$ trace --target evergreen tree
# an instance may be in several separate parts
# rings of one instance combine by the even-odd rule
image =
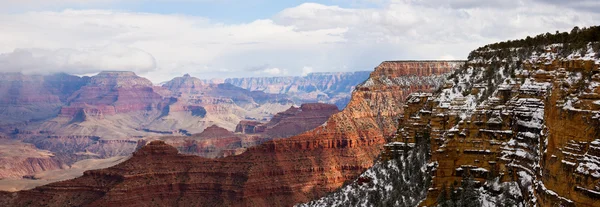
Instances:
[[[475,182],[472,176],[469,172],[465,172],[465,174],[463,174],[463,179],[461,184],[462,190],[460,198],[461,202],[461,206],[466,207],[477,207],[481,206],[481,202],[480,202],[478,193],[475,188]]]
[[[510,192],[509,186],[508,185],[504,185],[503,187],[503,191],[502,196],[503,194],[503,200],[501,204],[501,206],[506,207],[512,207],[517,206],[517,204],[516,200],[512,195]]]
[[[442,190],[439,195],[437,199],[438,206],[443,207],[448,207],[447,203],[448,201],[446,188],[445,183],[442,188]]]

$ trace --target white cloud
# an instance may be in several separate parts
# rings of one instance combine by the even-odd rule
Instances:
[[[453,57],[455,56],[449,55],[444,55],[442,56],[438,59],[443,60],[455,60],[458,58]]]
[[[36,73],[46,74],[60,72],[66,72],[74,74],[80,74],[93,73],[102,70],[126,70],[144,73],[152,70],[156,68],[156,64],[154,58],[148,53],[138,49],[111,44],[100,48],[87,48],[83,50],[67,49],[48,50],[44,49],[16,49],[11,53],[0,54],[0,64],[3,72],[22,72],[27,74]]]
[[[306,66],[302,68],[302,74],[300,75],[304,76],[307,76],[308,74],[313,72],[315,70],[311,67]]]
[[[257,73],[260,74],[265,74],[271,76],[279,76],[288,74],[286,69],[272,68],[268,68],[263,70],[262,70]]]
[[[523,0],[510,4],[505,1],[475,1],[471,0],[451,1],[390,0],[377,2],[382,7],[370,8],[346,8],[309,3],[285,9],[268,19],[260,19],[238,24],[222,24],[203,17],[104,10],[66,10],[59,12],[33,12],[0,14],[0,71],[50,72],[93,73],[102,70],[133,70],[157,83],[186,73],[203,78],[267,75],[302,75],[315,68],[321,71],[339,71],[370,70],[384,60],[454,58],[465,59],[470,51],[485,44],[558,30],[569,31],[574,26],[586,26],[597,24],[598,13],[588,10],[576,10],[574,6],[563,6],[551,2],[559,0]],[[52,0],[71,4],[80,0]],[[112,0],[93,0],[98,4]]]

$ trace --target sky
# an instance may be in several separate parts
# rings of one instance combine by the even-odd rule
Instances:
[[[121,70],[132,71],[157,83],[169,80],[186,73],[203,79],[260,76],[293,76],[316,72],[369,71],[385,60],[466,59],[470,51],[486,44],[556,31],[570,31],[574,26],[585,27],[600,23],[600,0],[516,0],[512,1],[500,0],[332,0],[310,1],[286,0],[0,0],[0,71],[30,74],[47,74],[61,72],[80,75],[96,73],[105,70]]]

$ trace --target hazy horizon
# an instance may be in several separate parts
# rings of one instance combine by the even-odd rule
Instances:
[[[177,0],[173,1],[155,0],[49,0],[44,2],[7,0],[0,2],[0,25],[3,29],[0,39],[0,71],[34,73],[66,72],[72,74],[90,74],[105,70],[125,70],[132,71],[155,82],[162,82],[186,73],[205,79],[235,77],[294,76],[315,72],[369,71],[385,60],[437,59],[435,60],[465,59],[470,51],[485,44],[555,31],[570,31],[574,26],[585,27],[595,24],[600,17],[600,2],[587,0],[567,2],[549,0],[493,1],[462,0],[458,1],[378,0],[358,0],[278,1],[256,0],[244,1],[222,0]]]

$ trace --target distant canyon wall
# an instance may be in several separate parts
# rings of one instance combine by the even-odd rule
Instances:
[[[159,141],[150,143],[134,154],[131,159],[108,169],[89,171],[82,177],[29,190],[0,196],[0,203],[9,206],[19,206],[25,204],[58,206],[67,204],[96,206],[117,205],[219,205],[242,206],[288,206],[301,202],[306,202],[325,195],[340,187],[345,181],[353,179],[374,164],[388,138],[396,132],[398,119],[402,111],[406,96],[412,92],[433,90],[438,86],[441,79],[459,67],[460,63],[440,61],[422,63],[423,69],[427,72],[421,72],[418,64],[397,62],[393,65],[383,64],[376,69],[366,82],[357,86],[348,105],[342,112],[332,115],[325,124],[305,133],[285,139],[273,140],[251,148],[239,155],[216,159],[207,159],[177,154],[177,149]],[[166,196],[156,197],[156,192]]]

